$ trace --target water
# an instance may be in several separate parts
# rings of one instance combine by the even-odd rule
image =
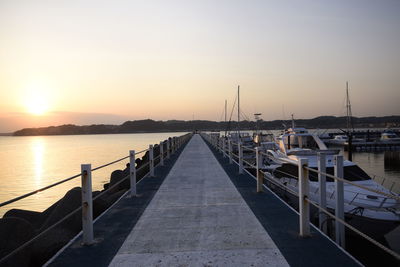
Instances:
[[[0,136],[0,202],[5,201],[74,175],[80,173],[80,165],[84,163],[91,163],[93,167],[99,166],[114,160],[128,155],[130,148],[138,151],[148,148],[148,144],[154,144],[173,136],[178,136],[185,133],[148,133],[144,134],[121,134],[99,135],[51,136],[17,137],[7,136]],[[399,151],[387,152],[355,152],[352,160],[372,176],[376,175],[377,182],[382,182],[385,176],[384,185],[389,188],[395,182],[396,186],[394,191],[400,192],[400,172]],[[80,177],[66,183],[4,207],[0,208],[0,217],[9,209],[16,208],[42,211],[58,200],[70,189],[76,186],[80,186]],[[92,174],[94,191],[103,189],[103,184],[108,182],[111,172],[116,169],[124,169],[128,159],[95,172]],[[389,158],[393,160],[388,164],[388,153],[394,153]]]
[[[0,136],[0,203],[35,190],[79,173],[81,164],[91,163],[93,168],[123,157],[128,156],[128,152],[133,149],[137,151],[147,149],[149,144],[156,144],[170,137],[183,135],[184,133],[171,133],[121,134],[93,135],[55,136],[30,136],[24,137]],[[64,196],[69,189],[81,185],[79,177],[61,185],[0,208],[0,217],[11,208],[25,209],[37,211],[42,211]],[[124,169],[129,159],[122,161],[92,173],[93,185],[94,190],[103,190],[103,184],[108,182],[112,171],[118,169]]]

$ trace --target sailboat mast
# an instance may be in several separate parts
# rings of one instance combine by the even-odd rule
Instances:
[[[238,101],[238,136],[240,139],[240,85],[238,85],[238,93],[237,91],[238,97],[237,95]]]
[[[350,128],[351,129],[353,128],[352,123],[352,118],[351,105],[349,95],[348,89],[349,90],[348,86],[348,82],[346,82],[346,115],[347,121],[346,119],[347,125],[347,131],[350,132]]]
[[[225,129],[225,137],[227,134],[227,100],[225,100],[225,121],[224,125]]]

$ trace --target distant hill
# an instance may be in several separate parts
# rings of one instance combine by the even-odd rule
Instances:
[[[107,134],[130,133],[186,131],[201,130],[205,131],[216,130],[233,130],[237,128],[237,122],[219,122],[202,120],[188,121],[177,120],[161,121],[156,121],[149,119],[144,120],[127,121],[120,125],[103,125],[105,124],[80,126],[69,124],[65,125],[35,128],[27,128],[14,132],[14,136],[51,135],[69,135],[92,134]],[[311,119],[296,119],[296,125],[308,128],[319,128],[323,129],[342,128],[346,128],[346,117],[324,116]],[[400,127],[400,116],[387,116],[383,117],[364,117],[362,118],[352,117],[355,128],[373,128]],[[288,126],[292,125],[290,121],[275,120],[273,121],[259,121],[259,128],[265,130],[276,130],[283,129],[284,125]],[[256,128],[256,122],[252,121],[240,121],[240,129],[252,130]]]

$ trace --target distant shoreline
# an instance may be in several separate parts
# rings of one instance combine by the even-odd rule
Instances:
[[[51,135],[77,135],[100,134],[147,133],[180,132],[190,132],[195,130],[206,131],[218,131],[233,130],[237,129],[237,122],[233,121],[229,122],[221,122],[201,120],[187,121],[172,120],[168,121],[156,121],[149,119],[144,120],[127,121],[120,125],[108,125],[104,124],[88,125],[79,126],[71,124],[36,128],[27,128],[8,134],[0,134],[4,136],[28,136]],[[311,119],[295,119],[296,125],[312,129],[346,129],[347,117],[323,116]],[[383,117],[361,117],[363,118],[352,117],[354,128],[365,128],[369,129],[378,128],[393,128],[400,127],[400,116],[385,116]],[[240,122],[240,128],[243,129],[278,130],[291,126],[291,121],[273,120],[275,121],[265,121],[261,120],[257,122],[244,120]]]

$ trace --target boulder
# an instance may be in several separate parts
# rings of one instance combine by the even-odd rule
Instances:
[[[48,217],[47,217],[39,231],[40,232],[46,229],[63,218],[68,214],[77,208],[81,206],[81,187],[75,187],[67,192],[63,198],[57,202],[55,207],[52,210]],[[61,226],[65,227],[72,231],[80,231],[81,227],[81,212],[78,212],[72,216],[62,223]]]
[[[123,170],[116,170],[111,173],[109,187],[111,187],[120,181],[128,176],[129,176],[130,163],[129,165],[129,163],[125,166],[127,167]],[[109,191],[112,193],[114,193],[119,191],[125,189],[125,190],[130,188],[130,180],[128,177],[127,179],[114,188]]]
[[[32,249],[31,266],[41,266],[45,263],[66,244],[75,236],[78,232],[73,231],[64,227],[56,227],[45,234],[33,243]]]
[[[0,259],[7,255],[20,246],[34,237],[35,234],[33,226],[27,221],[21,218],[10,217],[0,219]],[[13,256],[5,262],[0,265],[2,266],[29,266],[32,253],[32,247],[31,245],[18,252]]]

